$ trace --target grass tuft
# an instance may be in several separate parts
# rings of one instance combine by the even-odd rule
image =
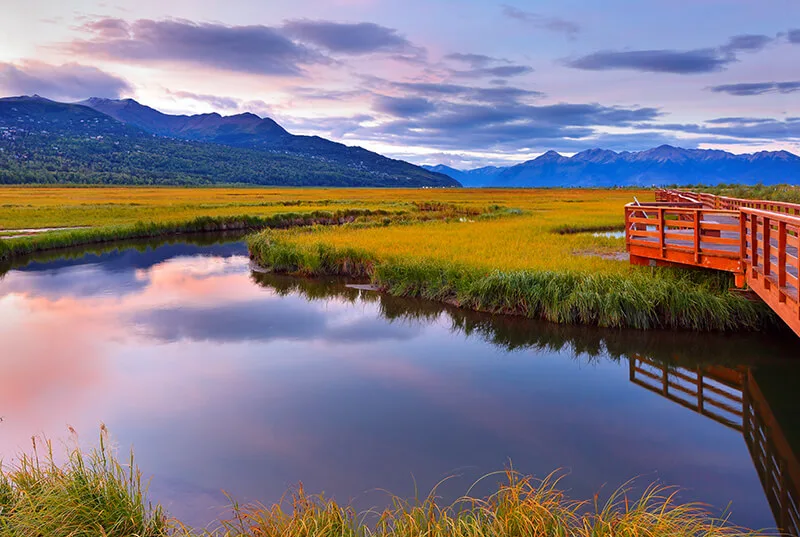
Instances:
[[[56,464],[51,443],[46,441],[44,453],[40,453],[39,445],[33,439],[33,454],[22,456],[14,466],[0,469],[0,534],[11,537],[45,536],[50,537],[163,537],[168,535],[168,523],[161,506],[150,507],[146,499],[140,473],[134,466],[132,452],[127,465],[120,463],[109,448],[107,431],[102,427],[99,448],[85,455],[78,447],[70,451],[66,462],[60,466]]]

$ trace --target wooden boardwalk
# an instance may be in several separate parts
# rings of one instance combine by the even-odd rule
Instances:
[[[656,191],[656,203],[632,203],[625,207],[626,244],[632,264],[658,266],[672,265],[701,267],[731,272],[735,275],[738,288],[748,286],[762,299],[800,336],[800,238],[800,205],[756,200],[748,200],[673,190]]]

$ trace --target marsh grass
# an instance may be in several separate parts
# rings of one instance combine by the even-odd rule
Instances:
[[[540,270],[486,271],[455,263],[419,260],[381,259],[367,251],[351,248],[336,248],[325,243],[307,244],[286,241],[279,234],[264,232],[249,238],[248,243],[252,257],[260,264],[277,272],[314,276],[330,275],[368,279],[392,295],[430,299],[478,311],[517,315],[560,323],[594,325],[602,327],[648,329],[660,328],[708,331],[756,330],[777,324],[773,314],[763,305],[728,292],[731,283],[729,275],[694,271],[662,270],[655,273],[633,269],[627,274],[612,274]]]
[[[358,209],[348,209],[333,212],[325,211],[316,211],[308,213],[281,213],[265,217],[245,215],[222,217],[197,217],[184,222],[140,223],[129,225],[48,232],[31,236],[0,241],[0,262],[42,251],[133,239],[143,239],[189,233],[204,233],[243,230],[253,231],[266,228],[281,229],[317,225],[338,225],[363,219],[387,218],[391,216],[402,217],[404,213],[393,214],[382,210]]]
[[[32,455],[23,455],[14,467],[0,470],[0,531],[7,537],[225,537],[562,537],[727,537],[755,535],[711,514],[707,506],[678,503],[675,489],[654,485],[648,487],[639,495],[629,486],[617,490],[606,502],[570,500],[558,487],[558,473],[539,481],[510,469],[485,476],[453,503],[445,503],[437,494],[438,485],[424,498],[407,500],[389,495],[388,507],[361,512],[328,498],[307,494],[301,484],[273,506],[232,504],[232,518],[218,522],[212,530],[196,531],[175,520],[167,518],[160,506],[150,506],[132,455],[124,465],[114,457],[103,428],[99,447],[86,454],[75,448],[62,466],[55,463],[50,443],[41,458],[36,445]],[[494,493],[482,498],[472,493],[478,483],[498,479]]]
[[[132,452],[126,464],[121,463],[114,455],[108,444],[108,436],[104,427],[101,431],[99,447],[87,454],[76,448],[69,450],[67,461],[60,465],[56,464],[51,442],[44,442],[44,453],[34,438],[33,453],[22,455],[14,466],[0,468],[0,534],[9,537],[32,537],[36,536],[59,537],[162,537],[168,535],[168,522],[160,506],[151,507],[147,501],[141,473],[135,466]]]

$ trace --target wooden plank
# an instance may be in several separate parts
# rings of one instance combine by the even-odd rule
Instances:
[[[708,236],[702,236],[702,243],[707,243],[723,245],[739,246],[741,242],[739,238],[731,238]]]
[[[705,221],[701,221],[701,228],[704,230],[727,231],[734,232],[739,232],[740,228],[739,224],[725,224],[714,222]]]

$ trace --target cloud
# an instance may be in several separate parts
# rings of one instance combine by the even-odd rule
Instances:
[[[522,10],[509,5],[503,5],[503,13],[506,17],[526,23],[538,28],[564,34],[573,39],[581,30],[581,26],[576,23],[562,18],[545,16],[535,13]]]
[[[513,64],[507,60],[496,58],[482,54],[464,53],[452,53],[445,56],[444,59],[468,65],[470,68],[465,70],[459,69],[453,69],[449,70],[449,75],[455,78],[466,79],[473,79],[486,77],[500,79],[527,74],[535,70],[531,67],[523,65],[517,65]]]
[[[796,44],[800,44],[800,29],[793,29],[788,31],[788,39],[790,43]]]
[[[426,99],[419,97],[406,97],[402,98],[385,96],[377,96],[374,108],[375,110],[383,113],[399,117],[412,117],[426,114],[434,110],[435,105]]]
[[[318,51],[291,40],[278,29],[262,25],[242,26],[230,26],[171,19],[158,21],[145,19],[128,22],[121,19],[105,18],[92,21],[82,27],[83,31],[91,35],[88,39],[78,39],[66,44],[66,49],[74,54],[100,58],[138,62],[183,62],[225,70],[268,75],[299,76],[305,74],[302,66],[330,63],[331,60]]]
[[[745,34],[731,37],[728,43],[719,48],[724,52],[730,53],[741,52],[759,52],[775,39],[765,35],[759,35]]]
[[[432,148],[452,150],[512,150],[544,144],[561,143],[565,140],[589,137],[596,134],[595,126],[628,126],[660,117],[660,111],[653,108],[632,108],[612,107],[595,104],[561,104],[537,106],[517,102],[501,103],[481,103],[473,102],[427,101],[413,110],[413,115],[397,112],[396,119],[373,126],[363,126],[351,132],[351,138],[374,140],[408,146],[424,146]]]
[[[485,55],[469,53],[452,53],[445,56],[445,59],[457,61],[465,63],[474,68],[481,68],[496,62],[507,62],[506,60],[502,60]]]
[[[720,85],[709,88],[712,91],[718,93],[727,93],[731,95],[742,96],[748,96],[761,95],[769,93],[792,93],[800,91],[800,81],[791,81],[789,82],[774,82],[752,83],[741,83]]]
[[[700,49],[688,51],[661,50],[617,51],[602,51],[590,54],[567,62],[568,66],[579,69],[588,70],[603,70],[626,69],[650,72],[688,74],[708,73],[722,70],[726,65],[734,60],[730,56],[721,55],[717,49]]]
[[[16,64],[0,62],[0,92],[6,95],[38,94],[54,100],[67,101],[78,101],[94,96],[110,98],[117,98],[133,90],[126,80],[93,67],[72,63],[61,65],[52,65],[35,61],[25,61]]]
[[[541,92],[508,86],[485,88],[446,83],[389,82],[392,88],[435,98],[458,96],[471,100],[485,102],[504,102],[515,101],[527,97],[541,97],[545,95]]]
[[[775,39],[764,35],[743,34],[731,37],[728,42],[720,47],[697,49],[685,51],[669,50],[600,51],[565,62],[570,67],[587,70],[606,70],[625,69],[649,72],[684,74],[694,74],[709,73],[723,70],[731,63],[738,61],[737,53],[745,52],[754,53],[762,50]]]
[[[643,128],[663,130],[702,135],[709,135],[742,139],[761,140],[782,140],[787,141],[800,140],[800,118],[791,118],[784,120],[779,120],[772,118],[738,118],[734,117],[710,120],[703,124],[648,124],[638,126]]]
[[[353,55],[369,54],[379,52],[387,52],[402,53],[411,51],[422,52],[419,48],[415,47],[404,37],[398,34],[397,30],[371,23],[339,23],[327,21],[315,21],[303,19],[299,20],[287,21],[283,26],[284,32],[302,42],[309,43],[323,48],[331,52]]]
[[[523,75],[534,71],[532,67],[521,65],[500,65],[502,66],[486,67],[460,71],[454,69],[451,73],[453,77],[463,79],[470,79],[490,77],[497,78],[505,78]]]
[[[228,97],[205,94],[198,94],[186,91],[175,91],[167,90],[168,95],[181,99],[187,99],[208,104],[217,109],[230,110],[234,110],[239,109],[241,102],[239,99]]]

